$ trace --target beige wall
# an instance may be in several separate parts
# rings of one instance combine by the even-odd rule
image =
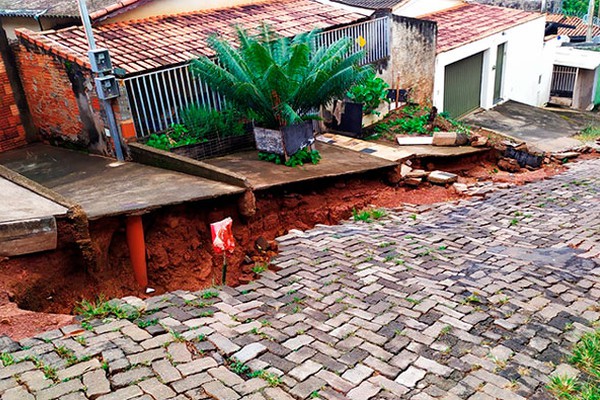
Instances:
[[[21,27],[29,29],[35,31],[40,31],[39,23],[32,18],[12,17],[2,17],[1,19],[2,25],[6,33],[9,40],[13,40],[16,38],[15,35],[14,30]]]
[[[436,51],[437,25],[433,22],[398,16],[391,14],[391,55],[390,59],[381,72],[381,76],[392,88],[396,88],[398,81],[401,89],[411,89],[411,100],[423,104],[431,101],[433,93]]]
[[[593,104],[593,94],[596,70],[579,69],[578,71],[577,78],[574,89],[572,107],[576,109],[584,110]]]
[[[147,4],[138,7],[132,10],[105,20],[101,22],[102,24],[132,20],[145,18],[153,16],[166,15],[201,10],[235,6],[245,4],[256,3],[256,0],[188,0],[184,1],[178,0],[155,0]]]
[[[49,30],[76,24],[80,21],[74,18],[47,18],[41,17],[41,28],[40,26],[40,22],[33,18],[15,17],[2,17],[1,22],[9,40],[13,40],[16,38],[14,31],[17,28],[26,28],[34,31]]]

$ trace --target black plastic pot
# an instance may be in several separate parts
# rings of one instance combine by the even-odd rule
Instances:
[[[314,142],[314,133],[312,120],[303,123],[291,125],[283,127],[279,130],[269,129],[258,127],[254,127],[254,135],[257,149],[261,152],[271,153],[283,156],[287,159],[290,156],[296,153],[297,151],[310,145]]]
[[[344,101],[344,111],[341,115],[341,121],[338,123],[335,118],[329,126],[331,129],[344,135],[359,138],[363,137],[362,129],[363,107],[363,103],[359,103]]]

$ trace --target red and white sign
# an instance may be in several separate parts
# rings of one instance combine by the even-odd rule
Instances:
[[[210,224],[214,251],[218,254],[221,254],[227,251],[231,253],[235,250],[235,242],[232,231],[232,222],[233,222],[231,218],[226,218],[224,220]]]

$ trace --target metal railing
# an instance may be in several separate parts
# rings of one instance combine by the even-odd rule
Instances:
[[[183,109],[193,104],[200,105],[219,110],[226,102],[223,97],[211,89],[208,84],[192,74],[187,64],[159,70],[123,79],[132,113],[137,136],[142,137],[168,129],[172,125],[181,122],[179,113]],[[373,63],[384,59],[390,55],[390,33],[389,20],[387,16],[344,27],[320,33],[316,38],[316,46],[327,46],[344,37],[349,37],[353,39],[353,52],[363,50],[365,53],[364,64]]]
[[[179,111],[193,104],[203,105],[218,110],[224,103],[222,96],[210,89],[207,83],[197,77],[193,76],[189,68],[189,64],[179,66],[165,69],[124,79],[126,90],[134,121],[137,136],[141,137],[168,129],[172,125],[181,122]]]
[[[353,45],[350,52],[354,53],[362,50],[366,53],[362,64],[371,64],[389,57],[390,53],[390,29],[388,16],[375,19],[360,23],[323,32],[316,37],[316,43],[318,47],[328,46],[337,41],[345,37],[350,37],[353,41]]]
[[[577,76],[577,67],[571,67],[555,65],[554,67],[551,86],[551,96],[561,97],[572,98],[576,80]]]

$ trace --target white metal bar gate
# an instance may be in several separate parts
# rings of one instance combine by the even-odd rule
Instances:
[[[137,136],[142,137],[168,129],[171,125],[182,122],[179,116],[179,111],[193,104],[201,105],[220,110],[225,101],[219,94],[212,90],[209,85],[193,75],[189,69],[189,64],[185,64],[123,79],[132,113]],[[353,52],[363,50],[365,53],[364,64],[374,63],[388,57],[390,53],[390,30],[388,17],[383,17],[321,33],[316,38],[317,46],[327,46],[344,37],[349,37],[353,39]]]
[[[577,78],[577,67],[571,67],[555,65],[553,71],[552,81],[551,86],[551,96],[570,98],[572,98],[576,80]]]

